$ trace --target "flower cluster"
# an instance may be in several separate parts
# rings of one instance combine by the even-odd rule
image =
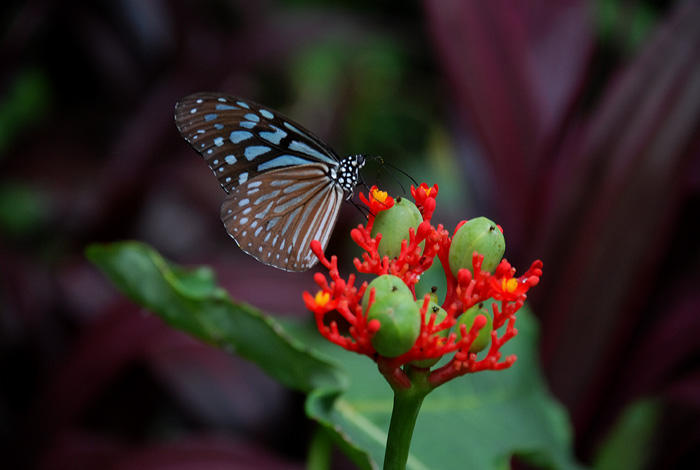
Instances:
[[[368,222],[351,230],[351,237],[364,251],[360,259],[353,259],[358,272],[398,279],[406,286],[393,284],[385,293],[379,283],[363,283],[357,287],[355,274],[350,274],[346,280],[339,275],[337,257],[326,258],[318,241],[312,241],[312,250],[329,272],[327,276],[319,272],[313,277],[320,289],[316,294],[304,293],[305,305],[313,312],[320,333],[330,341],[348,350],[366,355],[376,361],[381,372],[394,387],[410,387],[411,383],[404,366],[430,367],[445,355],[453,354],[449,361],[429,373],[429,383],[434,387],[462,375],[483,370],[498,370],[510,367],[517,360],[514,355],[502,358],[501,347],[517,334],[515,313],[523,306],[528,289],[536,285],[542,273],[542,263],[538,259],[522,276],[516,277],[515,270],[502,256],[505,244],[496,256],[479,250],[484,239],[503,240],[501,228],[484,218],[462,222],[452,235],[440,224],[435,227],[431,222],[436,205],[438,186],[429,187],[424,183],[417,188],[411,186],[411,193],[416,205],[400,198],[395,199],[373,186],[367,197],[362,193],[359,198],[369,209]],[[388,353],[385,346],[380,347],[380,329],[385,328],[387,332],[403,306],[390,295],[405,288],[413,295],[420,321],[416,319],[414,331],[405,350]],[[415,288],[422,274],[431,267],[436,257],[440,260],[446,279],[446,292],[441,306],[436,305],[437,297],[434,291],[416,300]],[[383,314],[375,314],[379,303],[390,305]],[[378,220],[385,216],[389,218],[391,213],[395,215],[391,222]],[[400,321],[396,320],[398,334],[402,335]],[[489,350],[478,354],[487,344]],[[392,233],[400,230],[398,238]],[[392,345],[398,340],[392,337]]]

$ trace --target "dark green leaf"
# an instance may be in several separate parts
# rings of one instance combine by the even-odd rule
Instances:
[[[504,347],[504,354],[517,354],[518,360],[511,369],[497,372],[489,371],[461,377],[437,389],[426,397],[414,433],[408,469],[508,469],[513,455],[545,469],[581,469],[571,455],[571,429],[565,411],[548,392],[538,365],[536,349],[537,325],[530,312],[523,308],[518,314],[518,336]],[[381,468],[394,394],[371,360],[345,351],[321,340],[310,330],[297,329],[296,334],[338,362],[350,377],[351,385],[334,403],[325,396],[309,396],[307,412],[336,436],[369,453],[372,464],[366,463],[364,468]]]
[[[595,470],[641,470],[647,468],[654,449],[655,435],[661,417],[662,405],[658,400],[650,399],[644,399],[630,404],[623,413],[598,452],[594,464]]]
[[[137,242],[124,242],[106,245],[92,245],[87,250],[88,258],[98,266],[125,295],[157,314],[171,325],[207,342],[237,354],[254,362],[273,377],[288,387],[307,392],[319,389],[336,391],[342,388],[343,380],[332,365],[309,350],[302,344],[288,336],[274,319],[245,304],[232,301],[223,289],[217,287],[212,271],[206,267],[188,270],[172,266],[148,246]]]

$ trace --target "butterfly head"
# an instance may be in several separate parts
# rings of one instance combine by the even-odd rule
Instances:
[[[353,188],[361,182],[359,171],[365,164],[367,158],[362,154],[358,154],[356,155],[351,155],[340,161],[334,180],[346,193],[352,194]]]

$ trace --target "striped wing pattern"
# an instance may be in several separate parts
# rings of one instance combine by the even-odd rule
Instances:
[[[256,103],[220,93],[196,93],[181,100],[176,104],[175,119],[181,134],[197,152],[203,156],[226,192],[266,171],[286,167],[320,162],[332,166],[337,166],[340,159],[332,149],[309,131],[272,110]]]
[[[321,164],[310,164],[270,171],[238,186],[230,192],[221,208],[221,216],[228,232],[245,252],[262,262],[289,271],[301,271],[309,269],[318,261],[309,248],[311,240],[317,239],[326,247],[336,220],[344,194],[343,190],[331,180],[325,177],[326,171]]]
[[[221,209],[221,217],[229,234],[245,252],[266,264],[288,271],[305,271],[318,261],[309,248],[310,242],[315,239],[326,247],[337,218],[345,192],[351,193],[358,179],[358,172],[364,163],[364,156],[358,155],[341,160],[334,151],[312,133],[273,110],[249,101],[218,93],[196,93],[185,98],[176,104],[175,119],[181,134],[197,152],[203,156],[224,190],[228,193]]]

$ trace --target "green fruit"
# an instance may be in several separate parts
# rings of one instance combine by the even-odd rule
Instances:
[[[434,301],[430,301],[425,316],[425,324],[427,325],[430,321],[432,314],[436,315],[434,326],[439,324],[447,317],[447,312]],[[438,357],[434,358],[410,362],[411,365],[420,368],[429,368],[436,364],[441,359]],[[441,331],[435,334],[445,338],[449,336],[450,330],[449,328]],[[415,302],[419,310],[423,305],[423,300],[420,299]]]
[[[505,251],[505,240],[502,233],[495,223],[484,217],[480,217],[469,220],[462,225],[452,239],[449,255],[449,265],[451,271],[456,278],[460,269],[467,268],[473,273],[473,253],[476,252],[484,256],[481,270],[493,273],[500,262]]]
[[[413,300],[413,295],[411,291],[401,278],[393,275],[383,275],[377,277],[370,282],[365,291],[362,302],[363,311],[366,311],[368,305],[370,293],[373,287],[375,290],[375,302],[384,296],[396,292],[400,292],[410,296]]]
[[[434,325],[440,324],[447,316],[447,312],[435,302],[431,300],[428,305],[425,317],[425,324],[427,325],[432,315],[435,314],[436,318]],[[415,301],[416,304],[419,309],[422,308],[424,302],[423,298]],[[447,330],[443,330],[438,333],[442,336],[446,338],[449,333],[449,329]]]
[[[437,291],[437,287],[435,286],[433,286],[430,293],[429,294],[431,303],[433,303],[437,304],[438,300]]]
[[[420,310],[411,294],[398,289],[392,292],[384,294],[375,300],[367,314],[367,321],[378,320],[381,326],[371,340],[372,345],[379,354],[386,357],[396,357],[408,351],[414,344],[420,333]]]
[[[478,315],[482,315],[486,317],[487,321],[485,325],[479,330],[479,334],[472,344],[469,350],[471,352],[477,352],[481,351],[487,347],[491,338],[491,333],[493,330],[493,322],[490,314],[483,306],[483,304],[478,304],[465,311],[458,319],[456,325],[456,330],[458,339],[462,338],[460,325],[465,324],[467,334],[469,333],[475,320]]]
[[[400,253],[402,240],[409,240],[409,227],[416,229],[423,220],[421,215],[415,204],[405,198],[397,198],[393,207],[377,214],[371,233],[371,237],[375,237],[379,233],[383,234],[378,249],[379,256],[387,256],[391,258],[397,257]]]

